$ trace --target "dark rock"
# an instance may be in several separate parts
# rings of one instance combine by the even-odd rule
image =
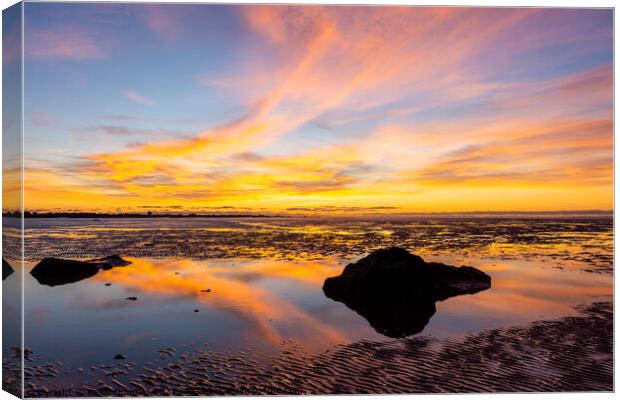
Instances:
[[[491,286],[491,277],[478,269],[466,266],[458,267],[450,266],[440,263],[426,262],[420,257],[410,253],[403,249],[394,247],[375,251],[357,262],[347,265],[340,276],[325,279],[323,290],[327,297],[343,303],[367,319],[378,332],[391,337],[403,337],[421,332],[435,312],[435,302],[463,294],[471,294],[487,289]]]
[[[491,284],[491,277],[478,269],[466,266],[456,267],[434,262],[427,263],[420,257],[410,253],[403,249],[395,247],[376,251],[354,263],[347,265],[340,276],[326,279],[323,288],[329,297],[337,299],[355,299],[364,300],[370,298],[381,301],[387,301],[416,300],[420,298],[430,298],[436,300],[443,300],[449,297],[462,294],[475,293],[489,288]]]
[[[121,354],[118,354],[114,356],[113,359],[118,360],[123,360],[127,358],[126,356]]]
[[[195,314],[196,313],[200,311],[197,309],[194,310]]]
[[[204,289],[206,290],[201,290],[202,293],[210,293],[211,291],[211,289]]]
[[[100,269],[108,270],[114,267],[130,265],[132,262],[126,261],[116,254],[112,256],[84,261],[59,259],[60,258],[48,258],[44,259],[32,269],[31,274],[40,284],[52,286],[60,285],[77,282],[91,277],[97,274]]]
[[[132,296],[128,296],[130,297],[125,298],[125,300],[133,301],[137,301],[138,299],[139,298]]]
[[[40,284],[51,286],[57,286],[77,282],[91,277],[97,274],[100,268],[98,264],[87,262],[54,258],[45,258],[34,267],[30,273]]]
[[[105,283],[105,286],[111,286],[111,283]]]
[[[2,259],[2,280],[4,280],[9,276],[14,273],[14,270],[10,264],[3,258]]]

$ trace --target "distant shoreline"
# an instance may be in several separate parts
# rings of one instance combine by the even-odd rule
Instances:
[[[71,218],[94,219],[102,219],[125,218],[129,219],[134,218],[277,218],[282,216],[276,215],[250,214],[171,214],[164,214],[122,213],[115,214],[101,213],[36,213],[24,212],[24,218]],[[11,212],[9,213],[3,213],[3,217],[16,218],[20,217],[20,213],[16,212]]]
[[[613,210],[567,210],[565,211],[487,211],[453,212],[407,213],[349,214],[345,213],[335,214],[208,214],[186,213],[106,213],[84,212],[33,212],[27,211],[23,214],[24,218],[32,219],[49,218],[101,219],[123,219],[146,218],[323,218],[327,217],[334,218],[353,218],[357,217],[396,218],[418,217],[423,218],[497,218],[501,219],[518,218],[613,218]],[[12,218],[22,217],[20,212],[3,212],[3,217]]]

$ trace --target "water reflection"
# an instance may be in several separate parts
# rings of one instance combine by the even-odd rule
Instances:
[[[360,315],[353,314],[345,305],[326,299],[320,291],[324,278],[340,274],[343,263],[334,257],[320,262],[301,262],[164,259],[126,258],[133,263],[125,267],[97,271],[76,285],[62,286],[64,292],[59,310],[70,308],[116,312],[115,318],[154,319],[162,326],[176,323],[179,313],[188,313],[208,324],[223,315],[226,321],[243,321],[245,336],[259,337],[262,342],[276,344],[294,336],[309,349],[375,336],[369,333],[373,330],[387,336],[408,336],[425,331],[434,335],[457,334],[550,316],[570,314],[574,305],[590,302],[597,296],[609,296],[612,277],[582,272],[540,267],[540,263],[524,262],[503,262],[446,258],[436,260],[455,264],[470,263],[493,275],[494,285],[492,289],[470,296],[458,296],[436,304],[432,301],[399,306],[375,304],[346,304]],[[210,326],[211,331],[226,334],[226,323],[220,323],[218,327]],[[33,299],[37,298],[37,288],[32,287]],[[191,334],[190,328],[176,335]],[[171,307],[175,307],[173,315],[165,312]],[[137,297],[138,301],[126,301],[127,297]],[[50,293],[40,296],[43,300],[50,297]],[[202,314],[192,314],[196,308]]]
[[[612,276],[582,272],[581,268],[560,270],[539,262],[446,258],[432,259],[444,263],[473,265],[493,276],[493,288],[473,295],[458,296],[439,302],[420,303],[401,309],[384,310],[379,307],[352,312],[346,305],[327,299],[320,290],[325,278],[340,274],[345,262],[335,258],[314,262],[243,261],[227,260],[155,259],[126,257],[131,265],[105,270],[74,284],[53,287],[39,284],[30,273],[25,275],[25,344],[39,357],[35,363],[60,362],[73,367],[68,375],[55,378],[59,383],[82,382],[86,375],[76,370],[112,363],[112,357],[120,353],[136,364],[136,371],[153,363],[171,361],[160,359],[161,351],[171,348],[198,354],[205,344],[210,351],[234,354],[249,353],[259,362],[267,365],[289,345],[295,345],[307,354],[318,354],[339,345],[362,341],[386,341],[385,335],[408,335],[418,333],[438,338],[463,336],[485,329],[518,325],[529,321],[571,314],[575,305],[596,301],[612,294]],[[13,274],[4,283],[20,283],[15,279],[22,274]],[[33,263],[26,263],[27,272],[34,267]],[[137,301],[127,301],[127,297],[136,297]],[[4,311],[8,316],[12,312],[5,307]]]
[[[330,264],[306,263],[302,264],[261,261],[246,262],[233,265],[229,262],[208,261],[135,259],[129,258],[133,264],[129,267],[100,272],[94,279],[102,282],[121,285],[125,288],[138,292],[153,294],[159,297],[181,297],[194,300],[198,304],[207,307],[214,307],[248,323],[257,334],[270,343],[277,344],[286,338],[279,327],[283,325],[294,325],[296,333],[311,344],[313,337],[319,337],[332,343],[340,343],[347,340],[346,334],[336,327],[326,323],[302,307],[282,298],[278,290],[269,290],[266,286],[276,283],[270,279],[285,279],[293,283],[316,286],[339,265],[334,261]]]

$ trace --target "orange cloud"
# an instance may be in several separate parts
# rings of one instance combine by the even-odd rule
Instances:
[[[410,173],[412,178],[419,182],[430,184],[463,183],[492,186],[497,185],[529,186],[533,185],[548,186],[569,186],[608,185],[613,183],[612,120],[595,120],[591,121],[570,121],[561,123],[557,121],[553,126],[524,127],[521,135],[512,139],[498,139],[481,144],[462,148],[457,151],[441,154],[426,167]],[[498,134],[497,137],[510,136]]]

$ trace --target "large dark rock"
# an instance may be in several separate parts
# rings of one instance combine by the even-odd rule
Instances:
[[[14,273],[14,270],[10,264],[3,258],[2,259],[2,280],[4,280],[9,276]]]
[[[420,298],[431,298],[437,300],[441,300],[457,295],[477,292],[489,288],[491,283],[491,277],[478,269],[466,266],[456,267],[434,262],[427,263],[420,257],[400,248],[395,247],[376,251],[354,263],[347,265],[340,276],[326,279],[323,288],[328,296],[337,300],[352,299],[366,300],[371,298],[376,301],[397,301],[416,300]]]
[[[478,269],[466,266],[457,267],[431,262],[427,263],[421,258],[403,249],[394,247],[375,251],[357,262],[347,265],[341,275],[326,279],[323,286],[323,291],[327,297],[343,303],[367,319],[378,332],[391,337],[403,337],[421,332],[435,312],[435,302],[463,294],[471,294],[487,289],[491,286],[491,277]]]
[[[100,268],[99,264],[81,261],[60,259],[56,258],[45,258],[34,267],[30,273],[40,284],[51,286],[57,286],[80,281],[91,277],[97,274]]]
[[[131,263],[116,255],[108,257],[84,261],[70,260],[55,258],[45,258],[34,267],[30,273],[40,284],[51,286],[57,286],[80,281],[91,277],[97,274],[101,268],[107,270],[117,266],[124,266]]]

